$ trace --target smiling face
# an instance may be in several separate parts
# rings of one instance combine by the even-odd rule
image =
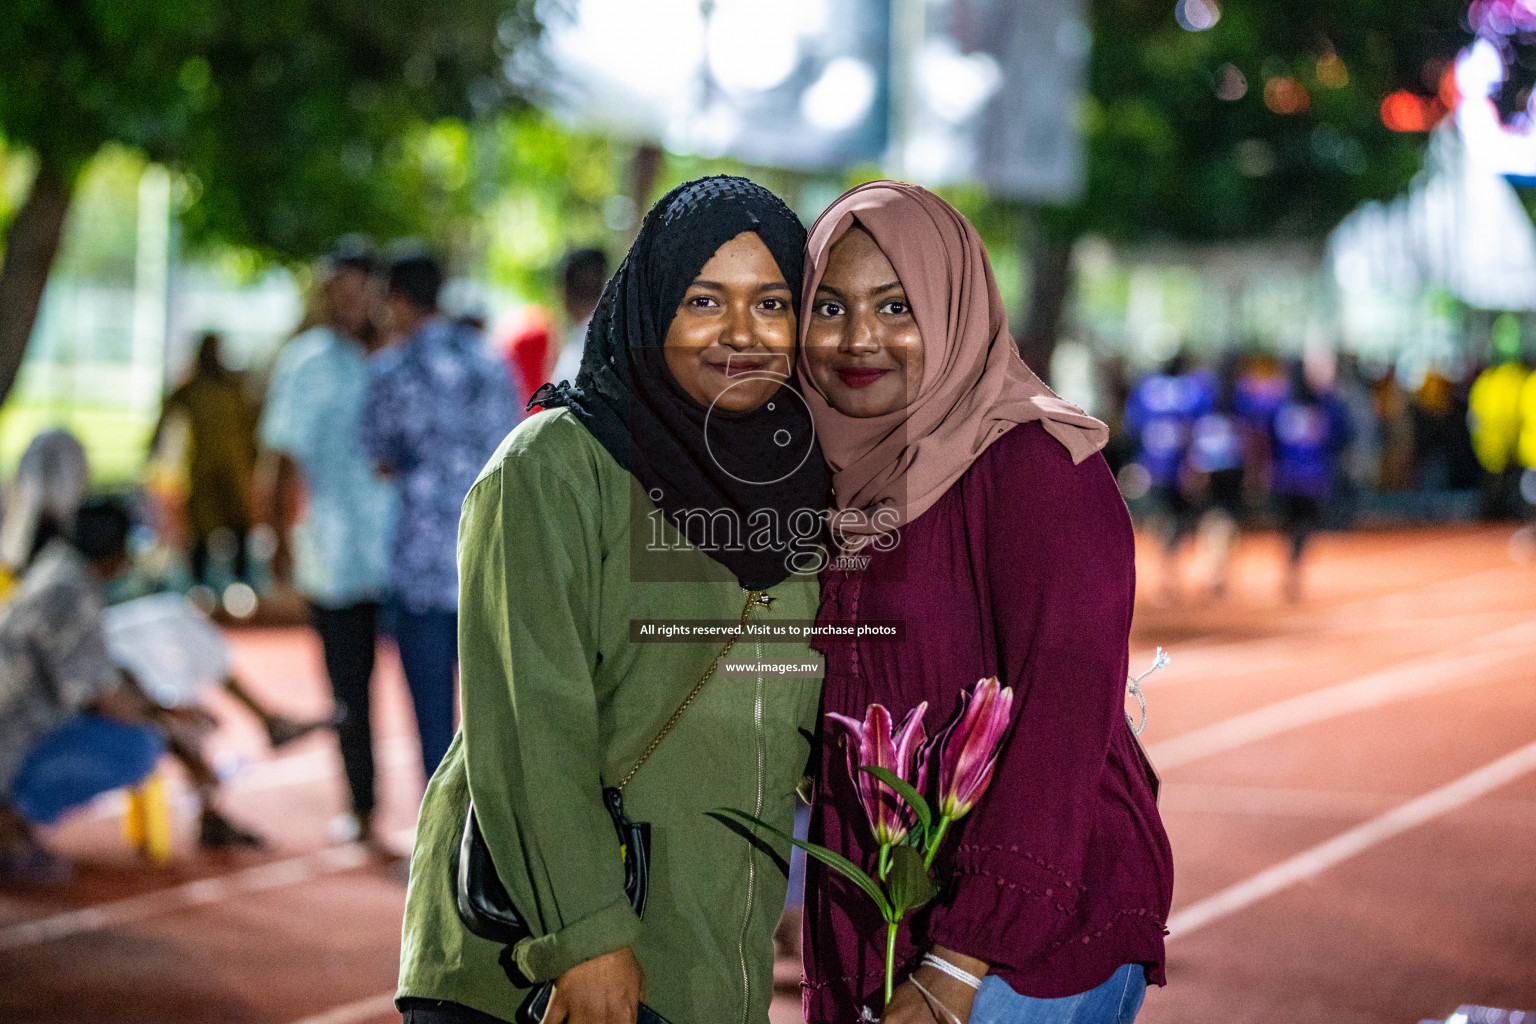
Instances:
[[[686,392],[699,403],[735,412],[751,411],[766,403],[793,370],[797,324],[791,290],[773,257],[756,232],[743,232],[719,248],[688,288],[667,331],[663,353],[667,367]]]
[[[833,409],[857,419],[878,416],[906,408],[916,396],[923,378],[924,344],[901,282],[887,257],[868,233],[857,226],[846,233],[830,250],[827,266],[813,300],[805,346],[806,371]]]

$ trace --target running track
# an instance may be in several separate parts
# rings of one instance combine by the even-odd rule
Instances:
[[[1362,534],[1319,541],[1305,603],[1292,609],[1278,601],[1280,542],[1262,535],[1243,543],[1230,596],[1167,607],[1154,603],[1156,560],[1145,557],[1132,659],[1144,666],[1158,644],[1173,651],[1173,666],[1146,683],[1152,717],[1143,738],[1164,776],[1162,808],[1176,850],[1177,882],[1168,987],[1148,994],[1144,1023],[1411,1024],[1470,1002],[1536,1010],[1536,566],[1512,558],[1507,528]],[[403,888],[402,866],[328,843],[327,821],[343,804],[337,765],[325,738],[313,738],[272,759],[241,712],[221,704],[220,748],[234,775],[230,808],[275,839],[272,851],[213,859],[196,855],[184,834],[176,863],[162,870],[140,866],[124,848],[110,799],[58,829],[50,839],[81,864],[76,881],[63,891],[0,890],[0,1021],[370,1024],[399,1020],[390,1007]],[[286,709],[309,714],[325,708],[316,647],[301,631],[248,631],[235,636],[239,663],[248,680]],[[382,661],[380,752],[385,826],[404,850],[420,785],[397,662]],[[798,1020],[796,998],[776,1004],[776,1021]],[[1185,564],[1191,593],[1198,566]]]

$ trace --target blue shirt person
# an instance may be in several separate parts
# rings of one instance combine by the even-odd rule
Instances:
[[[328,259],[321,288],[328,322],[299,335],[283,350],[274,369],[260,431],[270,475],[274,477],[272,519],[281,539],[274,567],[282,577],[290,560],[294,587],[308,599],[338,714],[337,735],[351,798],[351,818],[338,832],[367,841],[371,839],[375,794],[370,692],[377,644],[379,607],[389,593],[391,544],[396,513],[395,489],[378,476],[360,438],[364,409],[372,374],[367,339],[372,340],[375,264],[367,250],[353,245]],[[300,490],[307,492],[303,517],[289,530],[286,526]],[[291,560],[285,544],[291,534]]]
[[[443,274],[433,258],[419,255],[400,258],[390,268],[385,300],[390,329],[404,340],[397,349],[380,353],[368,394],[361,428],[364,446],[379,469],[393,481],[399,494],[399,514],[390,558],[395,634],[417,715],[427,776],[432,774],[452,739],[458,591],[456,540],[461,504],[485,463],[517,421],[516,401],[509,375],[477,329],[442,318],[436,308]]]
[[[262,446],[288,456],[302,473],[306,494],[304,515],[291,529],[294,587],[313,604],[330,610],[383,599],[388,594],[390,577],[390,543],[393,536],[396,501],[394,489],[376,473],[361,440],[362,415],[372,372],[364,345],[326,325],[298,335],[281,353],[272,375],[260,429]]]
[[[1331,495],[1339,456],[1351,440],[1351,425],[1346,407],[1332,394],[1313,386],[1300,359],[1295,359],[1287,365],[1288,391],[1285,400],[1278,405],[1268,425],[1272,459],[1270,487],[1279,505],[1283,530],[1290,536],[1290,548],[1285,587],[1287,599],[1300,600],[1302,562],[1310,535],[1321,526],[1324,507]]]
[[[1174,488],[1191,441],[1193,426],[1200,417],[1211,410],[1215,390],[1210,375],[1196,371],[1186,372],[1182,365],[1174,365],[1159,373],[1149,374],[1138,383],[1128,400],[1124,424],[1137,440],[1138,452],[1136,459],[1148,472],[1153,486],[1159,488]]]
[[[1338,457],[1352,438],[1347,411],[1337,398],[1325,391],[1310,401],[1287,400],[1276,412],[1271,423],[1273,456],[1271,489],[1277,494],[1300,495],[1321,502],[1326,500],[1332,492]]]

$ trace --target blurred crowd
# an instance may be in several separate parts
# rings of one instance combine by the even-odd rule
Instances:
[[[274,749],[320,729],[336,731],[351,807],[334,825],[337,840],[377,843],[371,692],[377,646],[386,637],[397,648],[414,710],[425,778],[434,772],[454,733],[458,596],[455,545],[460,504],[485,463],[517,421],[528,377],[550,373],[564,350],[547,327],[537,352],[526,337],[499,354],[485,336],[483,320],[441,313],[442,267],[426,252],[402,252],[385,261],[359,240],[347,240],[322,266],[306,321],[281,350],[258,400],[252,401],[248,378],[225,367],[217,334],[204,335],[186,379],[168,394],[152,440],[143,489],[126,496],[88,496],[89,464],[79,440],[59,429],[34,438],[6,492],[0,527],[0,880],[57,881],[70,867],[41,841],[37,829],[103,793],[123,789],[142,804],[160,785],[162,754],[179,761],[200,802],[198,841],[203,848],[261,847],[264,838],[230,819],[218,805],[223,779],[208,753],[216,722],[204,698],[218,688],[258,717]],[[208,616],[250,617],[258,612],[259,594],[302,597],[300,609],[318,636],[335,712],[322,720],[298,720],[267,708],[233,672],[227,641]],[[579,253],[565,275],[586,298],[566,303],[572,328],[584,328],[607,270]],[[580,331],[565,330],[579,353]]]
[[[1191,539],[1200,547],[1209,595],[1222,597],[1228,585],[1230,556],[1240,529],[1253,525],[1278,526],[1288,539],[1284,592],[1291,601],[1301,598],[1307,542],[1319,529],[1348,527],[1367,515],[1379,520],[1456,516],[1463,510],[1491,519],[1522,519],[1536,507],[1536,382],[1514,353],[1458,381],[1431,369],[1408,384],[1392,367],[1364,364],[1353,355],[1329,353],[1284,360],[1265,354],[1230,352],[1202,367],[1182,353],[1136,380],[1111,370],[1114,439],[1107,453],[1128,499],[1155,522],[1163,542],[1162,598],[1173,602],[1180,597],[1174,563],[1183,544]],[[1479,494],[1476,504],[1446,505],[1446,494]]]

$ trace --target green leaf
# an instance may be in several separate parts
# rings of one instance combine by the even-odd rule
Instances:
[[[902,915],[927,903],[937,894],[937,888],[924,866],[924,857],[918,850],[907,846],[892,847],[890,865],[887,875],[887,884],[891,901],[897,914]]]
[[[823,847],[800,840],[753,815],[731,808],[720,808],[712,813],[734,817],[752,824],[789,842],[848,878],[861,888],[875,903],[885,920],[892,921],[894,912],[891,902],[881,890],[877,882],[851,861]]]
[[[871,775],[895,791],[915,811],[925,836],[928,831],[932,820],[931,811],[926,800],[912,785],[888,769],[878,766],[860,766],[860,770]]]

